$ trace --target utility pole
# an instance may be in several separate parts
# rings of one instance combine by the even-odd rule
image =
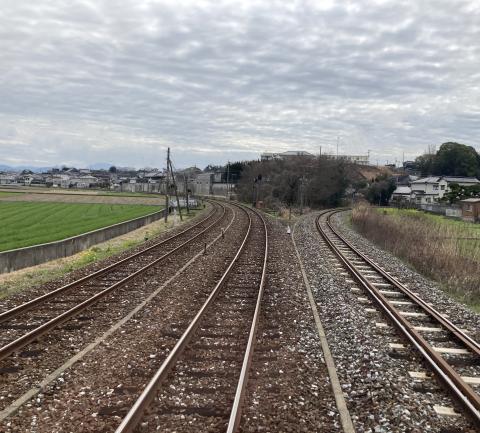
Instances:
[[[188,183],[188,179],[186,174],[185,173],[184,182],[184,186],[186,201],[186,205],[187,215],[189,215],[189,210],[190,212],[189,205],[189,196]]]
[[[228,160],[227,167],[227,189],[226,187],[227,191],[227,195],[226,193],[227,199],[229,196],[229,176],[230,166],[229,166],[230,164]]]
[[[174,175],[171,161],[169,156],[169,162],[170,172],[171,174],[174,187],[174,190],[176,198],[178,210],[179,212],[180,220],[183,221],[183,219],[180,205],[177,187],[177,185],[175,181],[175,177]],[[170,157],[170,152],[169,155]]]
[[[166,176],[165,195],[165,202],[166,208],[164,220],[166,224],[168,219],[169,207],[169,192],[170,182],[169,175],[170,155],[170,148],[168,148],[167,153],[167,172]]]
[[[300,214],[303,215],[304,199],[304,176],[302,176],[300,180]]]
[[[339,151],[339,136],[337,136],[337,148],[336,155],[338,161]]]

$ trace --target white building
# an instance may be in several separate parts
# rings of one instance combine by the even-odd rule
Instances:
[[[283,159],[295,157],[314,157],[314,155],[306,151],[285,151],[287,152],[275,153],[270,153],[266,152],[261,154],[261,160],[264,161],[279,159]]]
[[[427,204],[436,202],[443,198],[446,193],[450,191],[450,186],[453,184],[457,184],[463,186],[472,186],[480,183],[478,179],[471,177],[438,176],[437,176],[433,176],[419,179],[411,182],[411,190],[410,201],[414,202],[417,204]]]
[[[355,164],[364,165],[369,165],[369,156],[367,155],[345,155],[327,154],[323,154],[320,156],[323,156],[329,159],[337,159],[343,161],[344,161]]]

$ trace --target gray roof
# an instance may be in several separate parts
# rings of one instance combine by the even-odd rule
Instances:
[[[456,183],[454,182],[461,183],[472,183],[476,184],[480,183],[480,182],[477,178],[473,177],[465,177],[449,176],[445,176],[443,177],[447,182]]]
[[[434,177],[429,177],[421,178],[412,182],[412,184],[416,184],[433,183],[437,183],[440,181],[441,177],[436,176]]]
[[[411,192],[411,188],[407,186],[398,186],[394,192],[392,193],[395,194],[410,194]]]
[[[414,184],[437,183],[442,179],[449,183],[469,183],[476,184],[480,183],[480,182],[477,178],[473,177],[450,176],[433,176],[429,177],[421,178],[410,183]]]
[[[480,202],[480,198],[467,198],[469,199],[464,199],[460,201],[462,202],[473,203]]]

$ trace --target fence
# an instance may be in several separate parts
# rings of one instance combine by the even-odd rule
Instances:
[[[124,234],[160,219],[164,216],[165,209],[145,216],[120,223],[62,240],[8,251],[0,252],[0,273],[4,273],[43,263],[52,260],[69,256],[86,249],[94,245]]]
[[[448,217],[457,218],[462,218],[462,212],[459,206],[439,204],[420,204],[419,209],[436,214],[444,215]]]

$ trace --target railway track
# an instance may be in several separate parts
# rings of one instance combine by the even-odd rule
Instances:
[[[87,275],[75,281],[8,310],[0,313],[0,361],[61,325],[121,287],[125,287],[135,279],[146,276],[160,264],[175,258],[175,254],[194,246],[201,247],[203,235],[209,232],[227,218],[227,207],[220,203],[213,203],[213,208],[205,218],[188,228],[108,266]]]
[[[241,410],[251,362],[265,281],[268,251],[268,236],[265,222],[258,212],[242,208],[249,218],[248,229],[235,256],[212,290],[208,297],[157,371],[122,421],[115,433],[123,433],[137,431],[226,431],[231,433],[237,430],[241,416]]]
[[[372,301],[403,336],[406,341],[417,350],[426,364],[431,369],[453,397],[459,402],[476,426],[480,428],[480,396],[478,390],[480,383],[480,345],[464,331],[455,326],[449,318],[443,315],[373,261],[340,234],[331,223],[331,217],[340,210],[322,212],[316,219],[317,230],[342,264],[342,269],[346,270],[358,287],[353,287],[352,291],[366,294],[368,298],[360,297],[359,301],[366,302]],[[392,343],[392,349],[401,350],[406,347],[402,344]],[[380,327],[388,327],[387,323],[376,323]],[[442,341],[442,347],[435,346],[438,341]],[[438,408],[441,414],[444,408]],[[420,377],[425,373],[417,373]]]

